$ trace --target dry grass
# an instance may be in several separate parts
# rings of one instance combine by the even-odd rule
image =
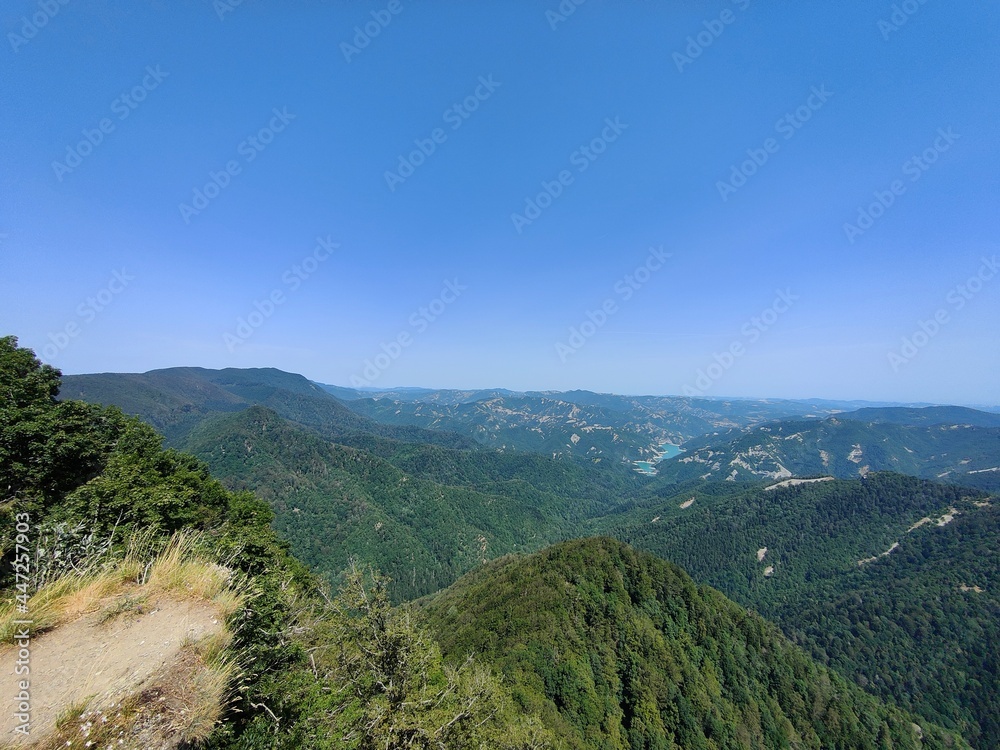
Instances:
[[[227,618],[241,606],[245,598],[243,593],[232,588],[232,572],[217,564],[207,562],[197,556],[195,550],[198,538],[177,533],[150,567],[142,588],[151,594],[161,593],[211,601],[218,607],[223,618]]]
[[[28,611],[33,622],[32,632],[38,634],[98,609],[113,612],[118,607],[123,612],[129,609],[117,600],[147,601],[159,595],[169,595],[173,598],[208,600],[217,606],[223,619],[227,618],[242,605],[245,595],[231,586],[232,574],[228,569],[204,559],[197,554],[200,536],[181,532],[174,535],[163,550],[152,561],[148,560],[148,545],[144,538],[131,544],[125,556],[113,565],[64,576],[44,586],[31,597],[28,603]],[[18,627],[13,622],[25,616],[18,613],[13,602],[6,602],[0,608],[0,643],[8,644]]]
[[[237,672],[235,660],[227,650],[233,635],[224,626],[216,633],[184,645],[180,655],[138,693],[122,697],[113,705],[79,705],[68,707],[56,730],[36,744],[38,748],[116,746],[123,738],[127,747],[154,746],[161,740],[196,742],[207,737],[222,715],[228,690]],[[223,622],[243,605],[246,595],[242,586],[235,585],[231,571],[202,557],[197,551],[201,540],[198,535],[177,533],[152,560],[147,541],[140,540],[115,564],[62,577],[38,590],[27,603],[35,634],[96,612],[98,622],[107,623],[123,616],[139,616],[158,599],[210,601]],[[0,649],[7,648],[16,629],[14,621],[23,617],[10,602],[0,608]]]

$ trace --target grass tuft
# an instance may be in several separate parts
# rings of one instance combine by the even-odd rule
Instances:
[[[243,606],[247,597],[244,584],[227,568],[211,561],[202,552],[202,535],[179,532],[157,551],[145,533],[131,540],[124,555],[114,561],[105,556],[90,568],[86,564],[42,586],[28,601],[34,635],[96,612],[98,623],[105,624],[124,616],[138,617],[156,606],[157,599],[208,601],[217,609],[222,623]],[[185,644],[176,663],[154,677],[151,684],[140,693],[122,697],[113,706],[97,705],[93,698],[65,709],[54,732],[39,742],[39,748],[117,746],[120,740],[142,736],[153,744],[165,738],[180,742],[196,742],[207,738],[223,713],[226,696],[238,673],[236,657],[228,651],[233,635],[224,624],[218,632]],[[17,612],[13,601],[0,605],[0,649],[8,648],[17,629],[13,622],[25,616]]]

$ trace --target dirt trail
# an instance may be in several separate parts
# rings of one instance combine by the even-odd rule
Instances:
[[[205,601],[180,601],[163,597],[154,604],[145,605],[144,614],[128,613],[102,625],[99,613],[89,614],[32,639],[30,668],[31,732],[28,738],[14,732],[17,723],[9,707],[14,706],[18,680],[25,678],[15,675],[16,650],[8,647],[0,655],[0,700],[5,708],[1,722],[0,746],[18,746],[36,742],[55,727],[56,719],[70,708],[93,696],[91,707],[108,706],[128,694],[136,693],[152,676],[177,661],[184,645],[223,631],[216,607]]]
[[[834,477],[830,476],[825,477],[808,479],[790,479],[765,487],[765,491],[771,491],[778,488],[818,482],[834,481]]]

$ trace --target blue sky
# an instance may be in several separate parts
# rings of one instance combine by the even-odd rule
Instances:
[[[998,404],[1000,275],[997,271],[1000,6],[976,3],[922,3],[606,2],[354,2],[245,0],[116,3],[91,0],[9,0],[1,12],[0,328],[67,373],[146,370],[165,366],[273,366],[334,384],[565,389],[720,396],[807,397]]]

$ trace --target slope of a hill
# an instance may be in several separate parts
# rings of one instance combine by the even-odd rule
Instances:
[[[772,615],[790,635],[820,659],[873,692],[938,723],[958,729],[973,746],[986,750],[1000,746],[1000,659],[996,646],[1000,639],[1000,546],[1000,507],[992,503],[973,512],[963,513],[944,525],[926,524],[901,538],[895,551],[821,587],[815,594],[774,608]]]
[[[336,398],[302,376],[271,368],[262,368],[210,370],[201,368],[171,368],[139,374],[119,374],[111,373],[69,376],[64,378],[61,391],[63,398],[117,406],[128,414],[137,416],[166,436],[169,444],[180,445],[188,432],[207,418],[223,413],[240,411],[252,405],[263,405],[329,439],[357,433],[369,433],[402,440],[412,440],[455,447],[473,447],[473,442],[456,434],[426,431],[410,427],[394,427],[383,425],[359,415],[347,408]]]
[[[743,479],[774,480],[829,474],[840,478],[864,476],[870,472],[892,471],[924,478],[958,483],[987,490],[1000,489],[1000,428],[969,425],[967,414],[962,422],[937,424],[922,423],[861,422],[838,417],[806,421],[782,421],[717,437],[702,437],[687,444],[685,455],[658,464],[659,483],[670,484],[694,479],[731,480]],[[944,413],[956,416],[950,406]]]
[[[545,721],[575,748],[885,748],[931,748],[964,746],[958,739],[924,721],[885,706],[835,674],[819,667],[770,625],[710,588],[699,587],[678,567],[606,538],[565,542],[528,557],[499,560],[468,575],[448,589],[421,603],[446,653],[455,659],[474,652],[496,665],[513,682],[516,699],[540,712]]]
[[[226,491],[194,457],[161,448],[162,439],[150,427],[113,409],[59,399],[59,371],[43,365],[11,336],[0,341],[0,485],[4,490],[0,521],[10,532],[0,542],[0,628],[5,642],[18,641],[19,660],[26,636],[39,651],[32,679],[49,679],[48,686],[30,685],[32,695],[45,703],[25,709],[46,724],[59,715],[55,737],[29,737],[41,747],[190,747],[189,740],[217,750],[297,749],[366,750],[375,747],[489,748],[518,750],[559,746],[534,718],[514,710],[508,690],[484,666],[471,660],[456,668],[443,664],[437,644],[407,613],[390,608],[385,580],[373,572],[352,568],[340,593],[334,596],[285,549],[269,526],[274,517],[265,504],[248,493]],[[221,570],[229,571],[218,594],[236,609],[224,617],[232,640],[209,637],[204,660],[193,656],[186,634],[177,664],[173,664],[179,631],[187,634],[195,611],[171,604],[174,594],[186,602]],[[197,565],[170,551],[178,535],[196,539]],[[69,703],[97,687],[83,698],[98,700],[93,706]],[[106,691],[126,695],[106,707]],[[198,701],[204,687],[211,686],[213,701]]]
[[[717,586],[739,602],[775,619],[818,657],[837,666],[872,691],[968,735],[983,749],[998,741],[987,716],[996,711],[997,683],[972,660],[991,643],[989,571],[955,568],[962,582],[943,579],[944,558],[909,575],[909,590],[871,581],[885,565],[897,565],[914,543],[950,536],[956,561],[976,546],[975,535],[958,536],[954,530],[974,522],[983,497],[969,491],[872,473],[879,462],[916,473],[925,460],[935,467],[935,477],[950,466],[988,476],[972,458],[989,452],[994,428],[978,426],[976,413],[952,408],[866,410],[866,423],[840,418],[765,425],[729,439],[738,449],[712,447],[717,435],[691,440],[689,453],[660,466],[684,466],[686,474],[671,477],[669,470],[651,483],[616,465],[555,459],[528,451],[505,452],[448,445],[439,432],[379,425],[358,415],[333,412],[308,381],[277,371],[208,371],[196,378],[209,406],[186,422],[178,444],[199,452],[232,488],[253,488],[275,508],[277,526],[313,566],[336,577],[349,552],[392,573],[396,599],[430,592],[486,559],[584,533],[608,533],[688,567],[696,580]],[[629,399],[579,392],[571,396],[610,419]],[[772,489],[761,489],[762,475],[783,476],[822,474],[826,481],[795,485],[771,478]],[[454,403],[475,405],[477,397],[510,398],[510,393],[455,393]],[[70,430],[83,406],[66,401],[59,423]],[[746,419],[768,405],[734,402],[733,412]],[[731,482],[705,482],[706,463],[688,458],[711,459],[709,479],[732,477],[720,467],[739,470]],[[255,400],[278,404],[288,417],[245,406]],[[219,510],[200,516],[178,505],[182,523],[204,522]],[[395,439],[399,428],[446,445]],[[417,404],[433,404],[433,392],[399,393]],[[829,481],[832,474],[869,477],[866,481]],[[65,467],[55,482],[89,472]],[[85,507],[102,508],[100,494],[90,492]],[[194,405],[186,380],[181,398]],[[832,616],[850,612],[850,626]],[[987,562],[993,558],[979,550],[973,557]],[[945,641],[963,646],[949,652]],[[159,397],[144,395],[147,406]]]
[[[327,442],[260,406],[207,421],[192,432],[184,446],[202,459],[233,490],[251,489],[270,504],[276,514],[275,529],[291,543],[292,552],[318,572],[335,579],[351,558],[371,564],[392,577],[394,598],[407,599],[437,590],[484,561],[509,552],[535,549],[574,533],[581,518],[603,506],[593,487],[573,476],[582,471],[572,464],[552,468],[550,460],[532,459],[548,471],[563,469],[560,477],[534,476],[523,460],[498,458],[492,468],[487,456],[461,455],[441,448],[435,472],[443,482],[401,469],[414,461],[394,455],[395,462],[360,449]],[[578,496],[552,493],[545,486],[554,484],[567,494],[575,483],[590,493]]]
[[[756,400],[718,400],[647,396],[631,397],[585,391],[516,393],[500,389],[485,391],[428,391],[417,389],[357,394],[345,403],[352,410],[387,424],[415,426],[461,433],[493,448],[570,456],[613,463],[652,458],[662,443],[680,444],[692,438],[787,417],[827,415],[835,411],[832,407],[809,402]],[[343,390],[324,385],[329,392],[346,395]]]
[[[998,635],[997,600],[992,582],[1000,578],[996,501],[977,491],[893,474],[871,474],[864,480],[830,480],[764,488],[724,482],[691,485],[684,491],[599,520],[590,527],[682,565],[696,580],[713,585],[735,600],[773,620],[821,660],[854,677],[865,689],[960,731],[983,750],[1000,745],[994,717],[1000,713],[1000,689],[991,655]]]
[[[749,601],[762,612],[771,602],[802,594],[803,588],[857,569],[858,562],[880,554],[907,536],[907,529],[926,517],[938,520],[952,509],[961,514],[978,512],[986,496],[978,491],[889,473],[870,474],[865,480],[834,480],[781,487],[771,490],[753,486],[740,490],[729,483],[699,484],[679,494],[642,502],[639,507],[592,521],[591,530],[613,536],[680,565],[696,578],[741,601]]]
[[[667,440],[669,433],[655,424],[635,421],[626,415],[594,407],[583,407],[553,398],[519,396],[496,397],[451,404],[364,399],[346,403],[354,411],[387,424],[419,426],[428,429],[440,429],[469,435],[483,445],[502,450],[528,451],[552,455],[571,455],[595,461],[621,462],[649,458],[655,446]]]
[[[870,423],[882,423],[912,425],[968,425],[982,427],[1000,427],[1000,414],[966,407],[952,406],[932,406],[923,408],[901,407],[867,407],[838,415],[842,419]]]

